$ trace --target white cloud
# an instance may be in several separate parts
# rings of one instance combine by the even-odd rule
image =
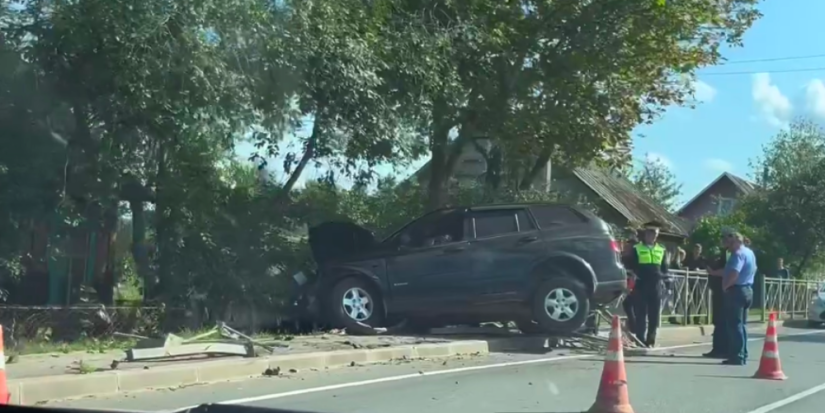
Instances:
[[[671,160],[665,156],[658,153],[652,152],[646,154],[646,159],[648,162],[660,164],[672,170],[674,166]]]
[[[788,122],[792,113],[792,106],[790,101],[779,89],[776,85],[771,83],[770,75],[767,73],[758,73],[753,75],[752,94],[753,99],[762,118],[770,124],[777,127],[784,127]]]
[[[706,82],[699,80],[693,83],[694,92],[694,98],[699,102],[705,103],[710,102],[714,100],[717,94],[717,90]]]
[[[805,86],[805,106],[807,111],[813,116],[821,120],[825,120],[825,83],[819,79],[813,79]]]
[[[734,169],[733,165],[728,161],[722,159],[716,158],[712,158],[704,160],[704,166],[708,169],[718,172],[729,172]]]

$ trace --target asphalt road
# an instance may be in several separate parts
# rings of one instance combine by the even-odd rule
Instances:
[[[565,413],[586,411],[594,400],[603,364],[599,357],[587,357],[557,350],[546,354],[501,354],[444,361],[417,361],[347,368],[338,370],[298,372],[287,377],[264,378],[171,390],[138,393],[108,398],[92,398],[58,403],[53,406],[149,411],[166,411],[204,403],[214,403],[283,408],[322,413]],[[807,413],[821,412],[825,406],[825,331],[782,328],[780,332],[780,350],[783,368],[789,379],[781,382],[751,379],[761,356],[762,340],[756,337],[750,344],[751,361],[744,367],[722,366],[717,361],[700,358],[700,354],[708,350],[707,345],[694,343],[661,350],[646,356],[625,356],[631,403],[636,412],[676,412]]]

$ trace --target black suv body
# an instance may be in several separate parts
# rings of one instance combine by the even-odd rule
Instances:
[[[383,325],[392,319],[407,319],[418,325],[434,326],[492,321],[515,321],[524,332],[570,332],[582,327],[593,305],[611,302],[627,288],[626,273],[621,263],[619,247],[606,223],[590,212],[573,206],[556,204],[517,204],[440,209],[414,220],[383,241],[377,243],[369,231],[350,223],[331,222],[309,229],[309,241],[319,270],[315,282],[306,286],[324,321],[357,332]]]

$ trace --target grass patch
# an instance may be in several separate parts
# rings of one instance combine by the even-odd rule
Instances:
[[[99,354],[114,350],[124,350],[134,346],[137,340],[128,338],[122,339],[112,339],[104,340],[86,339],[69,342],[29,341],[12,349],[11,353],[18,355],[47,354],[47,353],[66,354],[76,352],[85,352],[89,354]]]
[[[69,342],[58,342],[41,339],[28,341],[6,351],[6,354],[15,356],[43,354],[67,354],[77,352],[84,352],[88,354],[100,354],[116,350],[126,350],[135,346],[139,339],[134,338],[119,337],[106,339],[85,339]],[[261,332],[250,336],[254,339],[263,342],[282,341],[290,341],[294,339],[295,335],[278,332]],[[196,337],[211,332],[211,327],[197,330],[184,330],[174,334],[186,339]],[[221,337],[215,331],[214,335],[203,339],[217,339]]]

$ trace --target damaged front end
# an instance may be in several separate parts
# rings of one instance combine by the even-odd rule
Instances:
[[[317,268],[300,271],[292,276],[292,306],[293,318],[315,323],[322,321],[322,309],[321,302],[325,289],[331,287],[324,284],[324,273],[330,266],[369,251],[373,249],[377,243],[372,232],[353,223],[347,222],[326,222],[309,229],[309,245]]]

